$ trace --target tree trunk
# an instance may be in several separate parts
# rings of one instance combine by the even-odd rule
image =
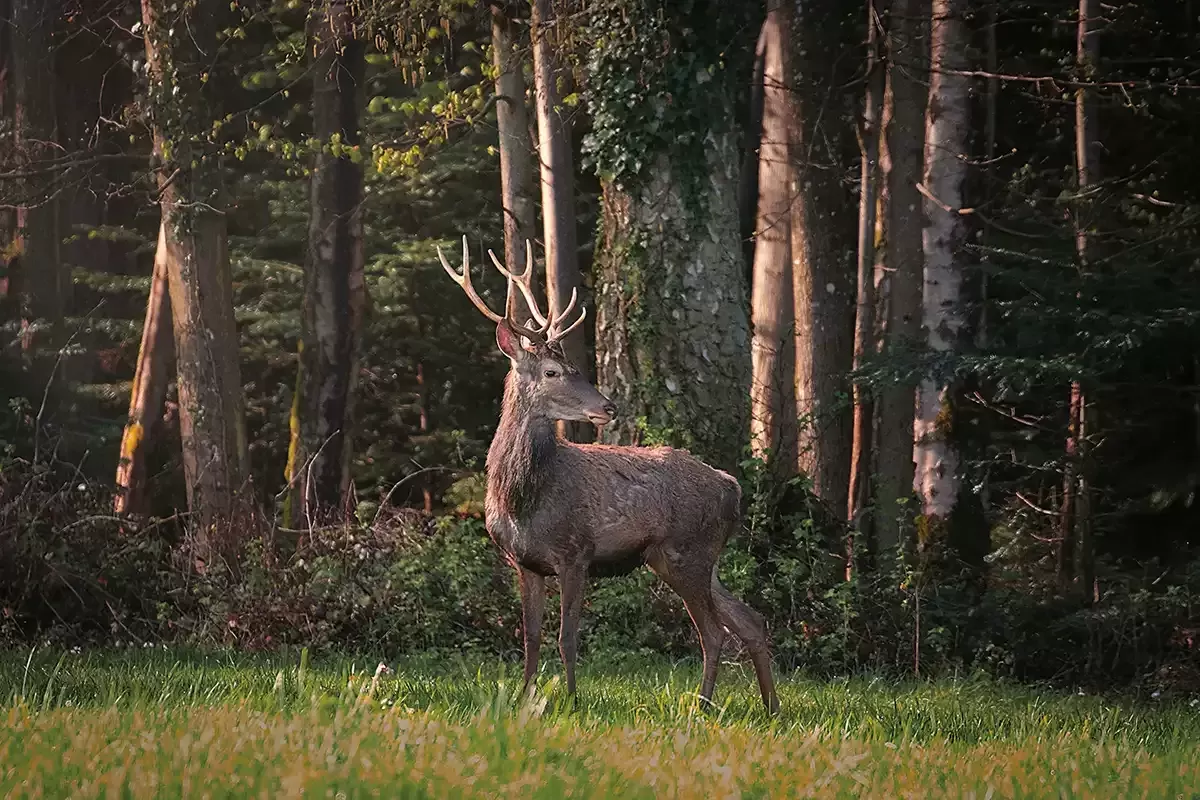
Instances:
[[[797,56],[794,71],[796,91],[790,144],[793,176],[790,228],[795,328],[795,391],[796,415],[800,421],[797,467],[811,479],[814,493],[839,514],[846,507],[851,444],[851,409],[844,399],[849,391],[848,374],[853,364],[854,308],[855,294],[852,275],[844,256],[855,245],[850,209],[840,185],[840,125],[824,124],[824,109],[832,87],[839,83],[832,71],[835,59],[840,3],[806,4],[797,28],[800,46],[793,51]]]
[[[557,26],[561,23],[555,18],[552,0],[533,0],[531,29],[532,36],[540,164],[541,189],[548,306],[551,314],[558,314],[568,305],[573,290],[582,290],[578,261],[575,209],[574,167],[571,146],[569,121],[563,117],[558,82],[567,75],[559,66],[556,50],[558,46]],[[562,345],[565,354],[585,375],[591,372],[587,365],[585,335],[581,326],[566,337]],[[578,423],[560,423],[560,430],[577,442],[586,438],[586,428]]]
[[[888,64],[884,119],[885,166],[887,187],[886,256],[887,266],[885,355],[900,360],[915,348],[919,334],[921,307],[923,247],[922,242],[922,197],[916,186],[921,177],[926,94],[919,80],[925,57],[925,36],[929,17],[928,6],[923,0],[895,0],[887,40]],[[914,447],[915,382],[907,376],[879,392],[876,534],[879,554],[893,553],[901,543],[902,521],[909,513],[902,504],[912,498],[915,474]]]
[[[315,6],[310,21],[315,63],[313,67],[313,104],[314,134],[321,148],[313,161],[308,249],[305,264],[304,314],[297,386],[301,397],[292,405],[298,415],[289,456],[290,502],[284,516],[288,526],[324,522],[338,511],[349,511],[354,400],[366,299],[362,226],[363,174],[361,162],[347,152],[330,151],[334,142],[352,150],[361,146],[360,111],[364,94],[365,47],[355,34],[355,21],[349,0],[333,0]]]
[[[1090,457],[1088,451],[1088,405],[1086,392],[1078,380],[1071,385],[1069,410],[1070,414],[1062,515],[1060,571],[1066,579],[1071,542],[1078,541],[1079,585],[1088,600],[1098,600],[1094,569],[1094,547],[1092,533],[1090,485]],[[1097,153],[1099,139],[1091,90],[1081,84],[1075,91],[1075,125],[1077,193],[1074,215],[1076,254],[1081,273],[1086,272],[1093,258],[1089,230],[1092,204],[1083,197],[1098,180]],[[1098,0],[1079,0],[1076,63],[1077,79],[1082,82],[1094,80],[1099,54],[1099,34],[1098,25],[1100,9]]]
[[[196,568],[202,570],[229,549],[248,509],[246,436],[225,218],[221,211],[216,170],[200,146],[210,126],[203,123],[204,90],[218,23],[212,9],[184,11],[169,30],[160,23],[160,0],[142,0],[151,117],[167,253],[168,279],[175,343],[184,471],[189,508],[194,526],[192,547]]]
[[[161,223],[136,370],[132,388],[128,417],[121,443],[120,455],[117,470],[114,509],[117,514],[139,514],[145,512],[146,459],[163,412],[174,360],[174,346],[168,278],[171,270],[166,242],[166,225]]]
[[[746,278],[753,284],[753,269],[758,219],[760,157],[759,152],[762,134],[764,102],[765,39],[768,27],[764,24],[761,28],[755,51],[755,57],[750,88],[749,113],[743,143],[742,163],[739,173],[738,198],[739,215],[744,261],[751,271]]]
[[[880,142],[880,129],[886,69],[881,46],[883,18],[889,0],[867,0],[867,73],[860,141],[861,153],[858,234],[856,310],[853,369],[859,370],[875,349],[875,305],[874,278],[876,251]],[[862,533],[866,527],[861,515],[870,503],[870,457],[872,450],[873,401],[865,387],[856,382],[852,386],[853,403],[850,469],[847,497],[847,520],[855,531]],[[849,541],[847,549],[847,580],[853,569],[854,541]]]
[[[526,259],[526,247],[536,238],[536,210],[533,188],[534,151],[530,134],[530,123],[526,105],[526,91],[522,59],[517,51],[509,5],[501,1],[491,4],[493,59],[496,70],[497,120],[504,220],[505,250],[506,264],[512,269],[523,269]],[[519,292],[514,292],[509,301],[521,307],[509,309],[510,313],[524,314],[524,322],[529,319]]]
[[[56,346],[65,311],[64,304],[65,283],[60,256],[61,231],[57,195],[48,178],[30,178],[22,184],[16,215],[16,234],[10,262],[14,271],[19,271],[19,284],[22,289],[22,347],[29,352],[41,340]],[[55,85],[53,29],[58,9],[57,3],[46,0],[10,0],[12,28],[11,41],[14,137],[15,149],[21,162],[36,171],[38,163],[53,156],[57,133],[55,106]]]
[[[960,74],[968,68],[967,49],[971,41],[965,20],[966,0],[933,0],[930,94],[926,119],[924,185],[929,195],[925,198],[923,323],[926,345],[932,355],[951,356],[962,350],[967,333],[963,292],[968,224],[959,211],[966,206],[970,125],[970,78]],[[936,374],[925,374],[919,384],[915,427],[916,490],[921,501],[918,545],[931,551],[945,546],[963,488],[963,464],[954,429],[958,382]]]
[[[751,312],[753,329],[750,433],[753,451],[757,457],[766,457],[783,478],[793,474],[797,456],[794,405],[794,329],[790,221],[792,165],[789,154],[789,139],[794,112],[790,67],[791,10],[787,0],[770,0],[761,38],[763,50],[763,82],[762,123],[758,161],[758,207],[754,250]]]

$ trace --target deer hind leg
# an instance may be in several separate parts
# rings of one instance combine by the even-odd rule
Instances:
[[[536,674],[539,660],[541,639],[541,630],[545,600],[545,578],[523,567],[518,566],[518,579],[521,598],[525,662],[523,693],[528,691]]]
[[[703,673],[699,697],[706,703],[711,704],[716,682],[721,652],[724,643],[725,629],[719,618],[706,573],[707,565],[702,569],[671,562],[669,558],[660,553],[649,554],[647,562],[651,569],[680,596],[686,607],[700,638],[703,657]]]
[[[719,584],[715,567],[711,575],[711,592],[720,622],[739,638],[750,652],[764,705],[769,713],[773,714],[779,711],[779,703],[772,674],[767,631],[763,617]]]
[[[584,585],[587,576],[586,567],[572,566],[561,570],[559,575],[561,599],[561,617],[559,643],[565,673],[567,695],[574,695],[576,691],[575,670],[578,649],[579,627]]]

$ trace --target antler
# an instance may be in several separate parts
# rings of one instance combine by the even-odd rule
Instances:
[[[498,271],[507,278],[509,300],[515,286],[523,296],[536,326],[527,327],[508,317],[508,321],[521,335],[544,337],[548,344],[562,339],[583,323],[586,317],[586,308],[581,306],[579,318],[563,329],[562,324],[575,307],[578,299],[577,289],[573,288],[571,298],[567,306],[559,313],[544,314],[539,307],[531,284],[533,273],[533,255],[531,243],[526,240],[526,268],[519,274],[513,273],[502,264],[492,250],[488,249],[488,254]],[[492,311],[475,291],[470,281],[469,266],[469,253],[466,235],[463,236],[463,271],[461,275],[450,266],[439,247],[437,253],[445,270],[464,291],[478,309],[489,319],[498,324],[507,318]],[[506,308],[512,304],[506,302]]]

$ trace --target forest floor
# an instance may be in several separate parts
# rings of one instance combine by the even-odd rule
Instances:
[[[768,721],[759,705],[750,669],[726,663],[718,684],[718,710],[707,714],[696,709],[697,666],[652,661],[615,668],[583,667],[579,699],[572,709],[560,689],[556,663],[546,663],[538,699],[518,703],[519,674],[495,662],[470,658],[405,660],[379,672],[377,660],[293,654],[251,655],[142,648],[91,652],[0,651],[0,797],[445,797],[987,797],[1196,797],[1200,789],[1200,706],[1183,701],[1152,706],[975,681],[894,683],[866,678],[832,681],[781,676],[781,718]]]

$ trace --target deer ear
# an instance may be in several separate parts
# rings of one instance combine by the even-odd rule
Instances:
[[[496,341],[500,351],[514,361],[519,360],[523,351],[518,335],[512,328],[507,320],[503,320],[497,324],[496,335]]]

